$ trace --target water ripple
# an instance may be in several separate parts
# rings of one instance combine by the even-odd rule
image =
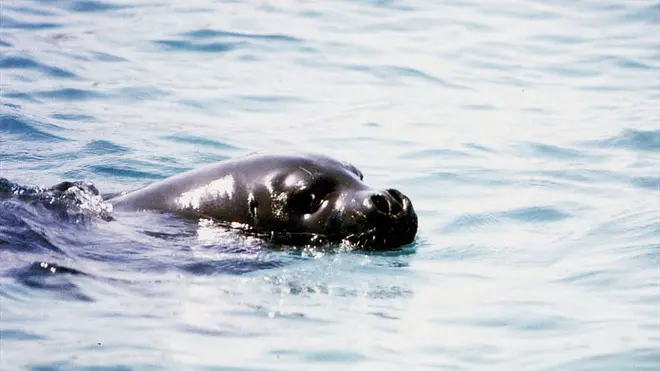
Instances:
[[[93,116],[82,114],[69,114],[59,113],[55,113],[51,115],[51,117],[58,120],[71,121],[75,121],[88,122],[95,121],[95,118]]]
[[[73,12],[90,13],[100,12],[104,12],[129,8],[128,6],[93,0],[62,0],[58,2]]]
[[[190,135],[182,134],[172,135],[161,137],[163,139],[177,143],[190,144],[200,146],[204,146],[224,150],[234,150],[238,148],[228,143],[216,141],[208,138],[198,137]]]
[[[30,94],[9,90],[8,92],[6,91],[3,92],[3,98],[9,98],[17,100],[26,101],[24,102],[42,103],[32,95]]]
[[[41,72],[53,77],[60,78],[77,78],[76,74],[60,68],[54,67],[39,63],[30,58],[20,57],[3,56],[0,60],[0,69],[29,69]]]
[[[528,222],[551,222],[563,220],[571,217],[571,215],[556,208],[546,206],[542,207],[529,207],[521,208],[504,212],[500,215],[504,217],[519,221]]]
[[[619,135],[613,137],[605,140],[592,142],[591,143],[603,148],[618,148],[636,151],[645,151],[655,152],[660,151],[660,130],[641,130],[627,129],[622,131]]]
[[[232,32],[209,29],[198,29],[200,30],[189,31],[182,34],[184,36],[196,39],[221,38],[250,39],[274,41],[301,42],[302,40],[292,36],[277,34],[256,34]]]
[[[624,350],[584,357],[563,363],[559,365],[550,367],[545,367],[544,370],[553,371],[569,370],[582,371],[613,369],[648,370],[657,370],[658,362],[657,348],[646,348],[640,349]]]
[[[647,6],[640,6],[634,9],[630,9],[626,7],[626,11],[620,13],[620,16],[618,17],[618,21],[623,22],[630,22],[634,24],[641,21],[648,23],[648,24],[657,25],[658,19],[658,14],[660,14],[660,4],[651,4]]]
[[[49,142],[58,141],[66,141],[67,139],[51,133],[41,128],[46,128],[50,130],[57,130],[60,128],[51,124],[46,124],[32,120],[16,115],[0,113],[0,131],[7,135],[15,136],[22,139],[32,141],[45,141]]]
[[[389,83],[397,82],[399,80],[406,80],[406,79],[423,81],[454,89],[469,90],[471,89],[466,86],[449,82],[419,70],[411,67],[397,66],[351,65],[345,65],[343,68],[350,71],[355,71],[367,73]]]
[[[532,223],[547,222],[557,222],[571,217],[571,214],[562,211],[554,207],[542,206],[527,207],[498,212],[464,214],[454,219],[442,228],[442,231],[446,233],[452,233],[464,230],[474,230],[475,227],[486,226],[492,226],[503,223],[507,219],[520,222]]]
[[[617,55],[598,54],[584,58],[578,62],[581,64],[593,66],[595,64],[617,68],[639,70],[653,70],[655,67],[639,60],[634,59]]]
[[[660,176],[656,176],[654,177],[636,177],[631,180],[631,184],[636,187],[652,190],[656,190],[660,191]]]
[[[0,29],[14,29],[33,30],[37,30],[57,28],[62,26],[62,24],[55,23],[51,22],[25,22],[16,20],[6,15],[2,15],[0,18]]]
[[[28,221],[34,218],[32,213],[37,213],[41,210],[32,210],[18,206],[15,202],[5,201],[0,201],[0,210],[4,213],[0,218],[1,223],[0,228],[0,251],[5,252],[12,250],[19,253],[50,251],[64,255],[64,251],[51,241],[41,227]],[[9,263],[6,257],[4,262]],[[0,183],[4,180],[0,178]]]
[[[545,176],[555,180],[569,180],[575,182],[586,184],[609,183],[625,183],[631,180],[623,174],[605,170],[585,169],[571,169],[569,170],[535,170],[523,172],[524,175]]]
[[[157,173],[138,170],[124,166],[93,165],[88,167],[89,170],[96,174],[101,175],[110,176],[114,178],[142,179],[147,179],[156,180],[164,178],[165,176]]]
[[[571,159],[592,157],[582,152],[574,149],[569,148],[565,148],[553,145],[531,142],[533,143],[527,143],[526,146],[529,150],[525,152],[527,152],[538,156],[545,157],[549,157],[559,159]]]
[[[214,43],[198,43],[180,40],[158,40],[153,42],[162,45],[170,49],[210,53],[223,53],[231,51],[246,44],[241,42],[225,43],[216,42]]]
[[[287,264],[277,260],[267,260],[263,261],[259,259],[224,259],[226,260],[206,261],[201,261],[188,263],[179,265],[178,268],[188,273],[196,275],[213,275],[221,273],[238,275],[258,271],[277,268]]]
[[[58,14],[55,12],[43,9],[36,8],[31,6],[24,6],[9,4],[3,4],[3,9],[2,7],[3,12],[10,11],[26,14],[32,15],[45,16],[55,16]]]
[[[413,151],[405,154],[400,157],[414,159],[418,160],[426,158],[433,159],[444,158],[448,158],[473,157],[473,155],[463,151],[436,148],[434,149],[430,149]]]
[[[39,335],[24,331],[20,330],[0,329],[0,336],[3,340],[12,341],[26,341],[24,340],[33,341],[43,341],[47,339]]]
[[[45,98],[57,100],[72,101],[80,101],[98,99],[102,99],[106,97],[106,95],[102,93],[95,91],[86,89],[70,88],[63,88],[54,90],[42,91],[34,92],[33,94],[40,97]]]
[[[109,141],[103,140],[93,140],[85,145],[83,151],[84,151],[90,154],[96,155],[119,154],[130,152],[130,149],[113,143]]]
[[[123,99],[128,99],[133,102],[137,100],[158,100],[170,95],[169,93],[163,90],[153,87],[141,87],[134,86],[130,87],[119,88],[118,93],[114,93],[119,96]]]
[[[12,273],[12,276],[21,284],[34,289],[38,289],[42,292],[48,292],[58,298],[66,300],[72,300],[89,302],[93,301],[91,297],[83,293],[81,289],[71,280],[71,275],[78,275],[82,273],[74,269],[63,267],[48,263],[40,262],[36,262]]]

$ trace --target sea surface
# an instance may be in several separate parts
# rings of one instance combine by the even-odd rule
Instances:
[[[656,1],[567,0],[429,1],[366,0],[317,2],[300,0],[188,1],[0,0],[0,242],[0,370],[659,370],[660,362],[660,4]],[[103,208],[102,196],[132,190],[185,170],[259,150],[317,152],[356,164],[372,187],[399,189],[411,198],[421,221],[415,243],[387,254],[350,251],[281,251],[203,224],[159,213],[115,213]],[[88,193],[63,195],[43,190],[64,181],[78,182]]]

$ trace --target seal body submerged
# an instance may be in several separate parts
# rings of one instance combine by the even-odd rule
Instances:
[[[394,249],[412,242],[417,232],[418,220],[410,199],[396,189],[376,190],[363,183],[363,175],[355,166],[320,155],[304,154],[297,155],[283,154],[254,154],[235,159],[209,165],[173,176],[140,189],[108,200],[115,210],[161,210],[202,217],[207,217],[218,221],[242,226],[245,230],[277,237],[277,241],[295,245],[347,242],[359,248],[374,250]]]

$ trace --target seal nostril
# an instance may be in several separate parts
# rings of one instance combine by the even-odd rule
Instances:
[[[390,195],[391,195],[395,202],[393,202],[391,206],[393,215],[394,214],[398,214],[402,211],[403,211],[404,200],[403,199],[404,197],[402,193],[395,189],[387,189],[386,192]]]
[[[402,202],[402,193],[395,189],[387,189],[386,192],[390,194],[390,195],[400,203]]]
[[[383,213],[388,214],[390,213],[390,205],[388,201],[384,196],[377,194],[373,195],[372,195],[370,199],[375,208],[379,211]]]

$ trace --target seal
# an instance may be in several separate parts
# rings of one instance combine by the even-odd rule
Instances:
[[[412,243],[417,232],[418,218],[409,198],[396,189],[375,190],[363,182],[363,173],[353,165],[320,155],[312,154],[269,154],[257,153],[191,170],[108,200],[116,211],[161,210],[196,217],[208,218],[278,242],[294,246],[345,243],[364,250],[390,250]]]

